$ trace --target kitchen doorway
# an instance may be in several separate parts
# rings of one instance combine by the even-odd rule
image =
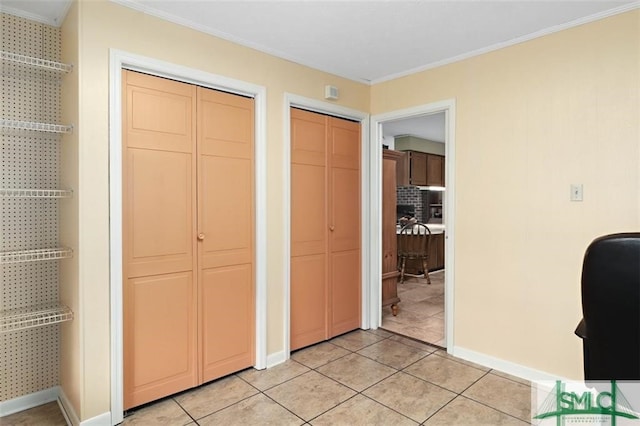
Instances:
[[[453,274],[454,210],[454,162],[455,158],[454,141],[455,102],[451,100],[378,115],[372,117],[372,141],[376,141],[377,166],[373,174],[373,182],[382,186],[382,151],[388,148],[401,155],[404,167],[399,165],[397,192],[397,221],[413,220],[425,223],[432,233],[432,247],[429,254],[430,285],[422,273],[422,268],[416,265],[406,269],[414,276],[407,276],[403,283],[397,283],[397,315],[393,315],[393,311],[390,306],[383,306],[382,296],[384,292],[380,287],[371,293],[375,295],[374,306],[379,309],[373,313],[372,323],[384,329],[445,348],[451,353],[453,346]],[[429,161],[440,161],[443,168],[441,181],[432,177],[422,178],[421,173],[433,173],[434,167],[420,168],[425,163],[423,156],[429,157]],[[382,218],[378,217],[375,221],[381,229]],[[386,199],[379,199],[381,208]]]

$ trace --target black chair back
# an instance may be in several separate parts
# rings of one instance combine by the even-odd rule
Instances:
[[[586,380],[640,380],[640,233],[624,233],[600,237],[592,242],[585,253],[581,281],[583,320],[575,333],[583,337],[584,353],[584,371]]]

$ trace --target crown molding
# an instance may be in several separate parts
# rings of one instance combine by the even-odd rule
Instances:
[[[64,20],[71,5],[72,1],[70,0],[64,2],[64,7],[60,8],[56,16],[52,17],[30,12],[7,6],[0,3],[0,12],[16,16],[33,21],[56,27],[60,27]]]
[[[434,62],[418,67],[376,79],[370,81],[371,86],[372,85],[381,83],[450,64],[504,48],[508,47],[572,28],[640,8],[640,0],[635,2],[601,12],[551,27],[503,42],[494,44],[489,46],[439,61]]]

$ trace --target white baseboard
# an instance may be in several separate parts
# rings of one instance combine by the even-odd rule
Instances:
[[[267,355],[267,368],[269,368],[282,363],[286,361],[287,357],[284,351],[280,351],[272,354]]]
[[[111,413],[107,412],[86,420],[80,421],[74,408],[66,396],[62,388],[59,388],[58,402],[60,405],[66,420],[72,426],[112,426],[111,421]]]
[[[62,387],[59,387],[58,398],[58,403],[64,416],[66,420],[68,425],[75,426],[79,426],[80,422],[76,412],[73,406],[70,402],[63,390]]]
[[[56,401],[58,396],[58,386],[50,388],[9,400],[0,402],[0,418],[11,414],[29,409],[49,402]]]
[[[111,419],[111,412],[106,412],[99,415],[83,421],[80,424],[80,426],[112,426]]]
[[[488,355],[464,348],[455,345],[451,354],[454,356],[489,368],[498,370],[529,381],[565,380],[564,381],[570,380],[569,379],[508,361]]]

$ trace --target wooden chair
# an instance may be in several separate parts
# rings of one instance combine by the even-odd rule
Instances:
[[[428,284],[431,284],[428,267],[428,259],[430,251],[431,237],[431,232],[425,223],[416,222],[418,223],[410,223],[402,227],[398,235],[398,254],[400,266],[400,283],[404,283],[406,264],[407,260],[417,259],[421,261],[423,274],[426,279]]]

